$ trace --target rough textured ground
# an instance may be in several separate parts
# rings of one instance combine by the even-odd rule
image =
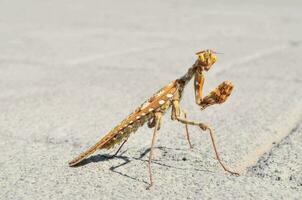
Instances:
[[[301,1],[192,1],[141,1],[137,0],[123,1],[77,1],[63,0],[47,1],[29,0],[25,1],[1,0],[0,5],[0,176],[0,199],[302,199],[302,171],[301,167],[302,125],[302,47],[301,43],[302,27]],[[147,162],[152,130],[144,127],[131,137],[118,158],[107,160],[106,156],[115,150],[95,153],[82,167],[69,168],[67,162],[96,141],[158,89],[170,81],[184,74],[196,58],[194,53],[205,48],[210,48],[222,52],[217,63],[207,74],[205,94],[225,79],[231,80],[237,87],[230,99],[223,105],[210,107],[201,112],[195,104],[192,84],[188,85],[182,105],[189,112],[189,118],[209,123],[215,128],[218,147],[224,161],[233,169],[241,172],[241,177],[225,174],[215,159],[208,135],[193,127],[189,128],[195,149],[189,150],[185,139],[183,126],[169,120],[170,116],[165,116],[156,146],[153,166],[155,185],[150,191],[144,190],[148,184]]]

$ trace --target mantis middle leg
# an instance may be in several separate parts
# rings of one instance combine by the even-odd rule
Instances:
[[[182,115],[183,113],[185,119],[187,119],[187,114],[183,109],[181,113],[179,108],[179,110],[176,110],[174,106],[172,108],[172,112],[171,119],[174,120],[176,119],[176,115],[180,116],[182,112]],[[188,128],[188,124],[185,124],[186,136],[189,146],[190,149],[194,148],[193,147],[190,140],[190,136]]]
[[[210,134],[211,139],[213,148],[216,156],[216,158],[224,170],[230,173],[236,175],[240,175],[236,172],[234,172],[228,169],[229,168],[225,166],[221,159],[217,150],[216,143],[214,137],[214,133],[211,127],[203,123],[199,122],[197,122],[181,118],[180,113],[181,107],[180,109],[179,100],[174,100],[173,103],[173,109],[175,112],[175,119],[182,123],[186,125],[191,125],[200,127],[203,131],[204,131],[208,130]]]

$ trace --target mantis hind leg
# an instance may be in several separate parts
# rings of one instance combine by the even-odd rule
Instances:
[[[150,128],[154,128],[156,125],[156,116],[153,116],[155,117],[149,119],[147,123],[148,127]],[[122,143],[119,147],[117,151],[111,156],[109,157],[111,158],[116,157],[119,152],[123,146],[127,141],[129,137],[128,135],[127,137]],[[158,124],[157,130],[159,130],[160,129],[161,121],[159,121]]]
[[[152,188],[153,182],[153,181],[151,165],[153,153],[153,150],[156,138],[157,131],[158,131],[162,116],[162,113],[161,112],[157,112],[156,114],[155,112],[155,117],[154,119],[155,123],[153,135],[150,149],[148,164],[149,173],[150,185],[145,189],[150,189],[151,186]]]
[[[127,141],[129,137],[129,135],[122,143],[119,147],[117,151],[111,156],[109,157],[112,158],[116,157],[119,152],[123,146]]]
[[[156,117],[155,116],[151,118],[150,118],[147,123],[147,126],[150,128],[154,128],[156,124]],[[157,130],[160,130],[161,121],[160,120],[158,126]]]

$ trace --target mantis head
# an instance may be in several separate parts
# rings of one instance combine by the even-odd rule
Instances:
[[[196,53],[196,54],[198,57],[198,61],[199,61],[198,65],[201,69],[203,71],[208,71],[215,62],[216,62],[217,58],[216,53],[212,50],[208,50],[210,49],[202,51]]]

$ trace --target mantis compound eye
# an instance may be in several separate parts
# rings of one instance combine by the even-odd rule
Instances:
[[[198,60],[202,63],[205,62],[205,57],[206,51],[199,51],[201,52],[197,52],[196,55],[198,56]]]

